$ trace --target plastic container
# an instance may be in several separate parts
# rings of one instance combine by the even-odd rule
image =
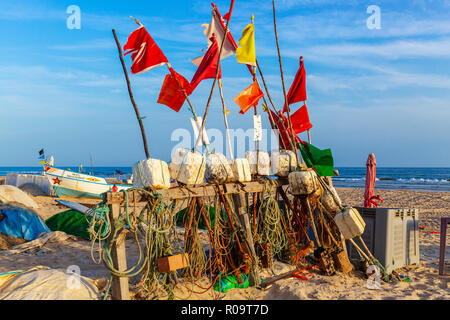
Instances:
[[[153,159],[149,159],[147,160],[143,160],[137,163],[133,167],[133,185],[138,188],[145,188],[149,187],[158,189],[165,188],[170,188],[170,176],[169,169],[167,163],[161,160]]]
[[[379,262],[383,265],[387,273],[403,267],[420,263],[420,249],[419,244],[420,238],[419,234],[420,230],[419,228],[420,214],[419,209],[405,208],[372,208],[354,207],[361,215],[366,224],[365,230],[362,237],[368,248]],[[358,259],[359,255],[353,245],[348,242],[347,247],[350,259]],[[357,239],[355,242],[359,243]]]
[[[268,176],[270,175],[270,157],[268,153],[263,151],[250,151],[246,153],[246,159],[248,160],[250,167],[251,175]]]
[[[234,175],[230,165],[226,158],[223,154],[218,153],[214,153],[207,156],[206,163],[206,168],[205,177],[207,182],[211,184],[218,183],[220,184],[230,182],[234,180]]]
[[[297,166],[296,156],[294,152],[288,150],[284,151],[272,151],[271,156],[271,169],[273,174],[279,177],[288,177],[289,173],[295,171]]]
[[[239,158],[229,162],[233,171],[234,177],[234,181],[243,183],[245,182],[249,182],[252,180],[250,166],[248,160],[245,158]]]
[[[205,172],[206,168],[206,161],[205,156],[198,152],[184,149],[177,149],[173,154],[171,163],[169,167],[170,175],[176,181],[186,185],[191,185],[202,184],[204,181]]]
[[[311,195],[318,192],[322,189],[316,173],[312,170],[306,170],[302,171],[298,171],[290,173],[288,177],[289,182],[292,194],[297,195],[305,195],[303,196]]]
[[[358,211],[352,207],[348,207],[344,211],[340,213],[335,216],[334,220],[336,224],[346,240],[352,239],[356,237],[361,236],[364,232],[366,224],[361,216]]]

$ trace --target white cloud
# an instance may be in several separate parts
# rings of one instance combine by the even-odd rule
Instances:
[[[447,59],[450,58],[450,38],[443,38],[435,40],[409,40],[389,41],[375,44],[361,43],[344,43],[325,45],[319,45],[306,48],[301,48],[291,47],[283,51],[283,55],[292,58],[298,58],[299,52],[304,52],[304,56],[317,61],[321,61],[325,62],[335,57],[361,57],[366,58],[375,57],[379,57],[390,60],[395,60],[405,58],[443,58]],[[262,53],[272,52],[268,50],[261,50]]]

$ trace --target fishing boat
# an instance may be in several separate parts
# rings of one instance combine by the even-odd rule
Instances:
[[[132,185],[118,184],[111,184],[104,178],[82,173],[78,173],[68,170],[59,169],[49,165],[44,165],[44,173],[57,196],[66,196],[92,198],[102,198],[102,193],[113,191],[122,191],[133,187]]]

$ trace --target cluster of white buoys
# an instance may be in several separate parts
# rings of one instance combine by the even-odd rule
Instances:
[[[161,160],[153,159],[144,160],[137,163],[133,166],[133,183],[135,187],[144,188],[148,187],[155,188],[170,188],[170,180],[173,179],[178,182],[185,185],[197,185],[205,182],[210,184],[217,183],[239,182],[243,183],[251,181],[253,175],[264,176],[274,175],[280,177],[288,177],[289,174],[297,169],[296,156],[294,152],[290,151],[274,151],[270,154],[264,151],[250,151],[246,153],[245,158],[240,158],[228,161],[222,153],[211,153],[206,155],[199,152],[180,148],[173,153],[170,165]]]

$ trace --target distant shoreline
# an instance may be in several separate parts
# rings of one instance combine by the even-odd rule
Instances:
[[[407,190],[420,191],[443,192],[450,192],[450,168],[391,168],[377,167],[375,188],[381,190]],[[336,188],[364,189],[365,185],[366,167],[336,167],[339,171],[340,175],[332,179]],[[93,168],[89,167],[84,167],[84,172],[88,174],[92,171],[95,176],[107,178],[129,179],[132,174],[132,167],[106,167],[94,166]],[[43,167],[0,167],[0,177],[6,177],[8,173],[14,173],[36,175],[43,175]],[[76,167],[58,166],[62,169],[78,172],[80,168]]]

